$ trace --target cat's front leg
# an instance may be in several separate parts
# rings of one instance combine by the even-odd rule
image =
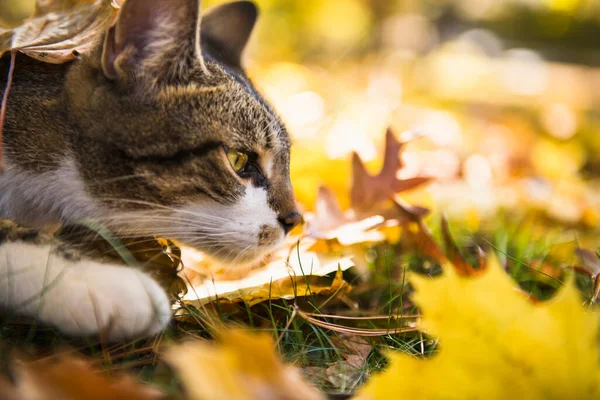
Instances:
[[[65,333],[79,336],[100,335],[110,341],[124,340],[159,333],[168,323],[171,316],[170,302],[162,288],[149,276],[140,270],[125,266],[101,263],[90,259],[71,260],[59,254],[51,244],[35,244],[22,241],[0,243],[0,309],[16,314],[29,316],[54,326]]]

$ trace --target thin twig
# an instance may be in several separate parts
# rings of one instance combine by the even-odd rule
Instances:
[[[357,317],[337,315],[323,314],[304,312],[304,314],[309,316],[321,318],[346,319],[344,320],[389,320],[390,318],[395,319],[404,319],[419,318],[422,316],[418,314],[405,315],[375,316],[370,316]]]
[[[358,336],[369,337],[383,336],[401,333],[418,331],[418,327],[405,327],[395,328],[377,329],[355,328],[335,324],[319,320],[298,309],[297,314],[311,324],[334,331]]]
[[[286,325],[278,338],[276,345],[279,346],[280,343],[287,332],[298,312],[298,306],[294,305],[292,313]]]

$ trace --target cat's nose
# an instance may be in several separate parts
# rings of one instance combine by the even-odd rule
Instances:
[[[285,234],[287,234],[302,221],[302,217],[300,213],[296,212],[292,212],[286,216],[278,218],[279,223],[280,223],[284,230]]]

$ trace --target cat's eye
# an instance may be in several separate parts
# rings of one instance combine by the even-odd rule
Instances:
[[[235,172],[241,172],[246,166],[248,162],[249,158],[247,153],[241,152],[234,149],[228,149],[227,152],[227,157],[231,165]]]

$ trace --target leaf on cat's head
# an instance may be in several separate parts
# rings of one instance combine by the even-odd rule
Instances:
[[[404,166],[400,160],[400,154],[405,143],[398,140],[391,129],[387,129],[386,136],[383,167],[377,175],[370,175],[357,153],[353,154],[352,162],[353,180],[350,195],[352,208],[359,217],[365,215],[380,214],[382,203],[386,203],[391,201],[395,194],[415,188],[429,182],[432,179],[428,177],[418,177],[406,179],[398,179],[397,173]]]
[[[64,63],[75,59],[79,53],[84,53],[88,52],[97,45],[98,38],[113,24],[117,15],[119,4],[109,0],[40,0],[37,4],[37,10],[33,17],[12,29],[0,30],[0,56],[6,52],[13,51],[19,51],[40,61],[51,63]]]
[[[190,400],[209,400],[218,399],[241,400],[282,399],[295,400],[314,400],[325,399],[324,395],[304,380],[299,370],[283,362],[275,350],[276,345],[270,335],[263,333],[259,334],[232,330],[218,333],[217,342],[197,341],[173,347],[167,351],[165,358],[178,374]]]
[[[119,400],[148,400],[161,399],[165,397],[161,391],[156,388],[137,381],[132,376],[108,377],[93,368],[89,362],[82,358],[69,355],[61,355],[32,362],[15,361],[10,367],[13,383],[0,379],[0,398],[5,399],[34,400],[53,400],[57,399],[72,400],[84,399],[89,400],[102,400],[106,399]]]
[[[94,0],[35,0],[35,11],[33,15],[35,17],[41,16],[52,13],[66,11],[71,10],[83,4],[87,4],[95,2]]]

